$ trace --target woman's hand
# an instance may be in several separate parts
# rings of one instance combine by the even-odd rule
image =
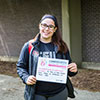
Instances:
[[[76,63],[70,63],[68,66],[69,71],[73,72],[77,72],[77,67]]]
[[[32,85],[36,84],[36,77],[32,75],[30,75],[27,80],[26,83],[28,85]]]

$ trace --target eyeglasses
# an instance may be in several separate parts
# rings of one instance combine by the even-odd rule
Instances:
[[[41,22],[41,27],[43,28],[47,28],[48,27],[50,29],[54,29],[56,27],[53,25],[48,25],[44,23],[42,24]]]

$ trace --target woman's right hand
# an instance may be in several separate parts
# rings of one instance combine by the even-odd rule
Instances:
[[[36,77],[32,75],[30,75],[27,80],[26,83],[28,85],[32,85],[36,84]]]

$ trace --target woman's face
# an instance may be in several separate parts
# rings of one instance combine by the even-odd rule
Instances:
[[[57,28],[56,26],[55,28],[55,24],[53,20],[49,18],[47,18],[43,20],[39,25],[40,33],[41,35],[40,40],[46,42],[51,42],[52,38],[53,35]]]

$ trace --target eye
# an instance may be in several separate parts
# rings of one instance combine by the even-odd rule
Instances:
[[[42,27],[48,27],[48,25],[46,24],[41,24]]]
[[[55,26],[51,25],[49,25],[49,28],[55,28]]]

